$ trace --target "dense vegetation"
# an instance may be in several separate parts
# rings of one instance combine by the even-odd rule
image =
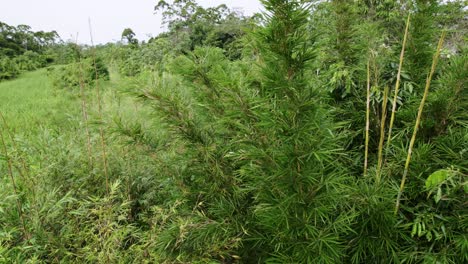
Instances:
[[[191,0],[176,0],[171,3],[159,1],[154,10],[162,13],[169,30],[146,42],[139,42],[130,28],[123,30],[121,42],[94,47],[63,43],[53,44],[50,53],[60,65],[28,73],[15,80],[0,83],[0,223],[0,262],[15,263],[388,263],[468,263],[468,93],[466,88],[468,68],[466,37],[466,8],[463,1],[409,0],[304,1],[282,0],[263,1],[265,12],[249,18],[225,6],[204,8]],[[20,49],[10,60],[26,54]]]
[[[47,65],[54,61],[54,54],[52,51],[52,47],[56,44],[59,37],[55,31],[48,32],[40,31],[36,32],[32,31],[30,26],[24,25],[18,25],[17,27],[9,25],[0,21],[0,80],[15,78],[21,72],[38,69]]]

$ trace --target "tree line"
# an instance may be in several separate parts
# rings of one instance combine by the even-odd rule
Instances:
[[[14,78],[22,71],[27,71],[37,69],[45,66],[53,61],[53,57],[49,50],[55,45],[59,39],[59,36],[56,31],[47,32],[41,31],[34,32],[29,25],[24,25],[12,26],[0,21],[0,80]]]

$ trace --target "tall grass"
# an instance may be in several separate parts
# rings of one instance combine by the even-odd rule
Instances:
[[[12,145],[15,150],[18,151],[19,149],[17,145],[11,130],[2,112],[0,112],[0,118],[3,124],[4,128],[10,139]],[[29,178],[27,177],[29,176],[28,173],[29,171],[27,167],[26,162],[22,155],[20,153],[19,155],[19,159],[22,168],[18,168],[18,172],[23,179]]]
[[[55,127],[66,124],[68,125],[70,120],[70,114],[75,114],[76,102],[70,94],[58,94],[57,90],[51,89],[46,69],[41,69],[36,71],[24,73],[16,79],[8,81],[4,81],[0,83],[0,110],[8,123],[10,132],[17,137],[24,138],[29,137],[34,138],[45,127]]]
[[[20,194],[18,190],[17,184],[13,173],[13,165],[12,158],[9,154],[8,150],[4,136],[4,128],[3,128],[1,129],[0,130],[0,141],[3,151],[3,155],[7,163],[8,174],[10,178],[14,193],[15,197],[18,214],[21,220],[24,237],[25,239],[29,239],[30,237],[29,232],[26,226],[26,223],[25,218],[23,212],[23,205],[21,201]]]
[[[34,177],[31,177],[29,167],[23,153],[18,146],[10,128],[7,121],[0,110],[0,119],[3,121],[4,129],[9,136],[13,149],[17,152],[18,158],[20,165],[16,166],[17,170],[23,181],[27,186],[29,190],[32,194],[33,200],[33,205],[37,213],[37,205],[36,186],[37,182]]]
[[[102,159],[103,167],[106,183],[106,193],[109,194],[109,177],[108,172],[107,149],[106,142],[105,138],[103,124],[102,102],[99,84],[99,75],[96,62],[96,52],[93,39],[93,35],[92,30],[91,21],[89,18],[89,25],[90,37],[92,48],[92,55],[93,65],[95,73],[95,82],[94,80],[96,94],[97,98],[98,111],[98,115],[100,124],[99,127],[99,131],[101,147],[101,154]]]
[[[86,137],[86,142],[88,157],[88,165],[90,168],[93,167],[92,149],[91,144],[91,135],[89,130],[88,111],[88,107],[87,98],[85,90],[84,74],[83,65],[81,59],[81,55],[78,62],[79,67],[78,72],[79,70],[79,81],[81,100],[82,117],[83,123],[85,129]]]

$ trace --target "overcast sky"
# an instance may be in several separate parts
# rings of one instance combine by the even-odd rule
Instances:
[[[156,35],[162,31],[161,24],[161,16],[154,14],[154,7],[159,0],[0,0],[0,21],[15,26],[19,24],[25,24],[31,26],[34,31],[47,31],[56,30],[63,40],[74,39],[78,32],[78,43],[90,43],[88,20],[90,17],[92,25],[95,44],[120,40],[123,29],[128,27],[132,28],[140,40]],[[259,11],[261,6],[258,0],[197,0],[203,7],[216,6],[223,3],[232,8],[239,7],[248,15]]]

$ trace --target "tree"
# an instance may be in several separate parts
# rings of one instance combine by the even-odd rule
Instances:
[[[122,40],[125,40],[128,44],[133,45],[138,45],[138,41],[135,37],[136,34],[134,32],[131,28],[125,28],[123,31],[121,36]]]
[[[0,54],[6,55],[10,57],[17,56],[23,53],[28,50],[40,53],[44,52],[48,48],[54,44],[59,37],[56,31],[47,32],[41,31],[36,32],[32,31],[30,26],[26,25],[18,25],[17,27],[11,26],[5,23],[0,22]]]
[[[24,25],[12,26],[2,22],[0,22],[0,67],[2,72],[0,78],[1,79],[13,78],[17,76],[19,72],[36,69],[46,66],[47,63],[51,63],[54,58],[47,53],[55,43],[55,42],[59,37],[56,31],[47,32],[41,31],[36,32],[32,31],[30,26]]]
[[[163,22],[168,25],[169,31],[168,36],[173,43],[173,46],[184,53],[194,50],[196,46],[215,46],[224,49],[231,58],[239,58],[240,54],[237,40],[244,35],[244,29],[248,24],[248,18],[241,13],[231,10],[224,4],[213,7],[205,8],[199,5],[193,0],[176,0],[171,4],[163,0],[160,0],[154,9],[157,12],[161,12],[163,17]]]

